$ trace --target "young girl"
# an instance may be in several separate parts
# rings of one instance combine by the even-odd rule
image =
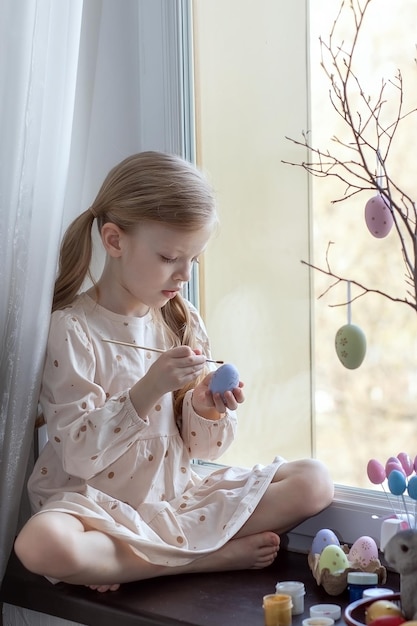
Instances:
[[[100,591],[117,588],[123,582],[179,573],[266,567],[274,561],[279,547],[279,534],[326,507],[332,499],[333,486],[325,468],[315,460],[286,462],[278,456],[271,465],[246,468],[221,467],[203,479],[192,470],[192,458],[215,460],[233,441],[237,423],[235,411],[244,398],[243,383],[222,397],[209,391],[209,346],[205,328],[196,309],[179,294],[217,225],[214,199],[208,183],[197,169],[179,157],[157,152],[144,152],[125,159],[108,174],[92,206],[71,223],[62,242],[40,401],[47,424],[49,440],[38,459],[29,482],[29,492],[35,513],[16,538],[15,551],[28,570],[68,583],[88,585]],[[95,219],[106,254],[103,272],[91,289],[80,294],[92,257],[91,229]],[[107,340],[136,344],[138,348],[112,343]]]

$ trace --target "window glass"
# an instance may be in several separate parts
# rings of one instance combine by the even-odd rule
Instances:
[[[196,115],[196,159],[211,178],[217,195],[221,227],[200,264],[200,306],[207,325],[215,358],[231,362],[239,369],[246,391],[246,401],[239,409],[238,440],[219,461],[246,465],[269,462],[278,454],[290,459],[309,456],[314,452],[311,414],[310,275],[300,260],[309,256],[310,236],[307,176],[301,169],[285,165],[281,161],[299,158],[303,152],[284,138],[307,126],[307,79],[305,30],[306,11],[304,2],[284,3],[268,0],[255,3],[238,0],[193,1],[194,21]]]
[[[351,283],[351,307],[346,306],[348,294],[347,283],[340,283],[318,299],[335,280],[314,271],[315,317],[315,387],[317,455],[329,464],[337,483],[372,488],[366,472],[367,462],[372,456],[384,463],[390,457],[404,451],[414,458],[417,452],[417,341],[415,308],[376,294],[362,295],[364,291]],[[355,126],[364,125],[380,95],[384,81],[379,129],[372,118],[365,133],[370,146],[363,148],[369,170],[378,174],[382,185],[386,183],[375,153],[378,132],[382,135],[379,143],[383,156],[389,146],[384,131],[394,136],[385,163],[386,170],[392,181],[390,186],[394,199],[401,203],[401,194],[394,186],[413,197],[415,190],[412,144],[416,141],[416,114],[403,119],[393,134],[401,93],[397,76],[400,69],[403,82],[403,114],[415,107],[415,25],[417,17],[417,3],[409,0],[400,0],[394,4],[388,0],[369,2],[352,61],[353,75],[348,84],[348,97]],[[365,219],[365,204],[377,194],[367,181],[358,184],[365,190],[339,202],[333,202],[350,195],[355,190],[334,177],[312,178],[312,200],[314,219],[314,263],[327,270],[327,259],[334,273],[372,289],[387,293],[393,298],[408,299],[415,304],[412,284],[407,281],[401,243],[394,227],[386,237],[375,237],[368,229]],[[322,57],[319,36],[327,43],[338,9],[333,0],[310,0],[311,72],[311,112],[312,144],[348,163],[361,160],[357,150],[343,149],[332,137],[350,146],[353,138],[350,128],[332,106],[335,94],[320,64]],[[334,346],[336,331],[348,322],[349,312],[352,323],[363,329],[367,342],[366,357],[358,369],[347,369],[339,361]],[[351,47],[355,31],[351,3],[346,3],[334,32],[333,50],[341,46],[346,53]],[[324,61],[330,72],[335,70],[324,49]],[[355,178],[347,173],[347,179],[352,182]],[[361,19],[357,8],[356,18]]]
[[[384,240],[371,236],[364,219],[364,204],[376,193],[370,188],[342,202],[332,203],[346,193],[346,186],[331,178],[308,178],[303,168],[283,163],[301,163],[308,158],[306,150],[289,139],[302,140],[302,130],[311,129],[310,141],[320,148],[334,150],[333,135],[348,143],[350,136],[330,102],[328,81],[321,67],[320,35],[327,40],[340,5],[332,0],[316,0],[279,3],[274,0],[261,0],[255,4],[238,0],[195,0],[193,7],[196,114],[196,159],[212,179],[218,197],[221,228],[200,265],[200,306],[210,334],[214,356],[236,364],[245,383],[247,400],[240,409],[238,441],[219,461],[245,464],[269,462],[276,453],[291,459],[313,455],[327,462],[337,483],[359,487],[372,487],[366,475],[367,459],[374,457],[383,461],[403,450],[412,456],[417,455],[415,408],[417,397],[417,341],[415,309],[376,294],[356,298],[361,292],[352,285],[351,321],[364,330],[368,350],[360,368],[347,370],[337,358],[334,345],[336,331],[348,321],[347,286],[342,282],[319,299],[333,281],[317,271],[310,271],[304,260],[325,268],[329,240],[331,268],[337,274],[398,298],[408,297],[401,247],[394,230]],[[417,16],[417,4],[412,0],[372,2],[358,47],[356,68],[366,94],[378,94],[384,78],[387,82],[386,116],[395,116],[398,90],[392,82],[400,67],[404,81],[404,110],[409,110],[415,87],[415,48],[413,30]],[[411,161],[415,143],[409,139],[415,129],[415,116],[402,121],[387,164],[398,186],[413,197],[414,176]],[[354,33],[348,2],[339,20],[338,37],[348,45]],[[353,93],[354,113],[359,105]]]

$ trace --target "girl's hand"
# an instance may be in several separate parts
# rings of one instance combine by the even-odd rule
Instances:
[[[219,393],[213,394],[209,388],[209,383],[213,375],[213,371],[205,377],[194,389],[192,397],[192,404],[196,413],[207,419],[218,420],[228,409],[233,411],[236,410],[239,404],[244,402],[244,396],[243,389],[244,383],[240,381],[238,387],[230,391],[226,391],[223,396]]]
[[[166,393],[174,391],[179,389],[195,380],[204,370],[206,359],[204,355],[197,354],[189,346],[179,346],[166,351],[154,362],[143,379],[154,389],[157,398]]]
[[[165,394],[179,389],[188,384],[193,382],[203,371],[205,366],[206,360],[205,356],[197,353],[187,346],[179,346],[166,351],[159,356],[157,360],[153,363],[146,374],[131,387],[130,392],[130,399],[138,415],[144,417],[146,416],[160,397]]]

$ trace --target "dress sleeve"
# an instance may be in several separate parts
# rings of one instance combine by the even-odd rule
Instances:
[[[192,389],[184,396],[182,415],[179,425],[184,443],[188,447],[191,457],[209,461],[219,458],[229,447],[235,438],[237,427],[237,416],[235,411],[228,411],[223,418],[215,421],[206,419],[196,413],[191,404]],[[212,358],[208,336],[204,323],[195,307],[189,302],[190,315],[195,328],[196,336],[202,351],[208,358]],[[215,369],[214,365],[209,369]]]
[[[227,411],[224,417],[217,420],[212,420],[206,419],[196,413],[193,408],[191,400],[192,390],[189,390],[184,398],[183,405],[183,412],[181,426],[181,435],[184,442],[188,448],[191,458],[199,458],[203,460],[210,461],[214,460],[221,456],[229,447],[235,437],[237,426],[237,421],[236,412],[232,411]]]
[[[46,419],[49,440],[61,460],[64,469],[67,473],[84,479],[88,479],[100,472],[120,457],[149,423],[148,419],[141,419],[137,414],[130,400],[129,389],[123,390],[112,397],[107,397],[106,391],[95,382],[96,368],[96,358],[86,325],[78,316],[74,316],[65,311],[57,311],[52,316],[45,361],[40,401]]]

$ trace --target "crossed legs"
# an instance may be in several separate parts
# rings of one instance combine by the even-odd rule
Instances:
[[[25,566],[33,572],[74,584],[88,585],[99,590],[116,589],[121,583],[160,576],[182,573],[218,571],[267,567],[273,562],[279,549],[279,533],[285,532],[305,519],[317,513],[330,504],[333,496],[333,485],[325,467],[317,461],[307,460],[285,463],[279,468],[266,492],[251,516],[234,537],[221,548],[186,565],[172,567],[155,565],[140,558],[128,545],[101,532],[87,527],[77,518],[71,514],[47,511],[30,519],[17,537],[15,544],[16,554]]]

